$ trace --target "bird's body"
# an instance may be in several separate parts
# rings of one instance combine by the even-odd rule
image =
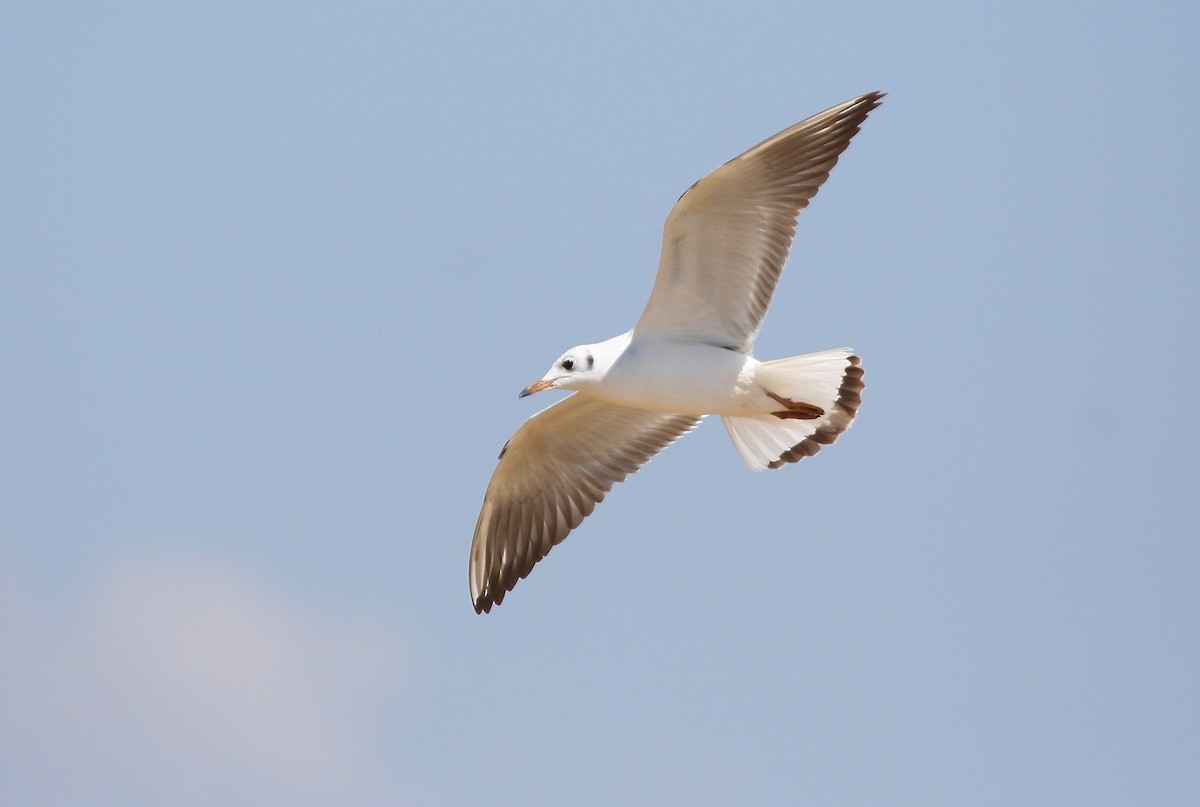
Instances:
[[[470,578],[473,604],[478,612],[488,611],[593,509],[609,489],[710,414],[720,415],[737,450],[752,469],[773,468],[811,456],[848,429],[859,407],[863,373],[857,356],[845,348],[762,363],[752,356],[754,342],[791,246],[798,217],[881,95],[873,92],[803,121],[729,162],[693,186],[680,198],[667,221],[658,275],[648,304],[633,329],[603,342],[575,347],[560,357],[542,379],[526,387],[521,397],[548,389],[569,389],[575,394],[530,418],[505,446],[485,497],[471,549]]]
[[[757,361],[740,353],[700,343],[635,338],[632,331],[602,343],[618,350],[595,383],[580,387],[578,391],[612,402],[659,412],[698,415],[743,413],[752,400],[750,381]]]

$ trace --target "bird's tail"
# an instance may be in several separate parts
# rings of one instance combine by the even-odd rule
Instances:
[[[775,468],[816,454],[822,445],[832,444],[852,424],[859,406],[864,385],[860,360],[848,347],[763,363],[757,369],[756,384],[781,405],[777,412],[754,417],[722,417],[730,437],[742,458],[752,470]]]

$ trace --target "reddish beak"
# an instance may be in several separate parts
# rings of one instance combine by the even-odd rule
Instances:
[[[541,380],[531,384],[522,390],[518,397],[522,398],[551,388],[553,385],[552,381]]]

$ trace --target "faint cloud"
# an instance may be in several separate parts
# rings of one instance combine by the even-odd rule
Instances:
[[[0,595],[0,638],[6,651],[0,665],[0,755],[0,779],[15,783],[23,804],[83,800],[90,803],[355,803],[389,796],[390,764],[378,757],[379,738],[397,704],[402,669],[400,649],[393,633],[353,615],[316,614],[230,567],[199,558],[140,558],[125,560],[99,574],[85,596],[66,606],[15,585]]]

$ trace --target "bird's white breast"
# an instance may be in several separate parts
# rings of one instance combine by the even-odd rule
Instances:
[[[652,340],[633,340],[608,369],[603,380],[592,392],[615,402],[650,410],[686,414],[739,414],[750,402],[754,371],[759,362],[738,352],[703,344]]]

